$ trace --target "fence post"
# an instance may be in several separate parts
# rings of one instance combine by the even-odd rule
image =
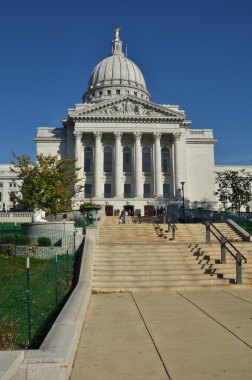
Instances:
[[[175,240],[175,230],[176,228],[174,224],[172,226],[172,240]]]
[[[15,221],[15,241],[14,239],[15,247],[15,256],[16,258],[16,253],[17,239],[17,230],[16,226],[17,228],[16,223]]]
[[[55,254],[55,296],[56,308],[58,304],[58,262],[57,251]]]
[[[30,302],[30,259],[29,254],[26,259],[26,284],[27,302],[27,323],[28,341],[28,345],[30,344],[31,340],[31,321]]]
[[[221,239],[221,264],[226,264],[226,252],[225,245],[226,241],[225,237],[222,236]]]
[[[206,244],[209,244],[211,242],[210,231],[210,223],[208,220],[205,224],[206,228]]]
[[[67,289],[69,286],[69,256],[68,249],[66,253],[67,253]]]
[[[242,284],[242,260],[241,255],[240,253],[236,253],[236,284]]]

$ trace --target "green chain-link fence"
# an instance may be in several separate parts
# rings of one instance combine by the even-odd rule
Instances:
[[[32,346],[38,342],[48,323],[55,314],[71,288],[74,273],[75,255],[74,232],[54,231],[42,228],[34,234],[30,235],[23,234],[16,228],[10,229],[0,230],[0,349],[14,349]]]

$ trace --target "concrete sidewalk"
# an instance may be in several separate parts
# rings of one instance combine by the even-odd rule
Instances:
[[[252,289],[241,290],[197,292],[162,292],[99,294],[92,296],[82,333],[71,378],[73,380],[161,380],[165,379],[178,380],[209,380],[213,379],[226,380],[252,380]]]

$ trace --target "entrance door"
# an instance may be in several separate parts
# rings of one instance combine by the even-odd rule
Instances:
[[[113,216],[113,206],[111,205],[106,205],[105,208],[105,212],[106,216]]]
[[[150,205],[145,205],[144,208],[144,215],[147,216],[154,216],[154,206]]]
[[[134,215],[134,206],[132,205],[124,205],[124,209],[129,213],[129,215]],[[130,213],[129,212],[130,209]]]

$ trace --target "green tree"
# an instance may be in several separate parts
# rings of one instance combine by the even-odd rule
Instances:
[[[80,185],[73,186],[79,182],[77,174],[80,168],[76,168],[74,159],[59,159],[58,156],[38,154],[36,158],[36,163],[32,163],[31,158],[27,155],[23,155],[19,156],[13,153],[14,160],[11,163],[15,166],[12,170],[22,182],[19,188],[20,196],[17,197],[18,202],[25,207],[46,208],[50,214],[55,214],[71,210],[72,198],[80,192],[84,187]]]
[[[223,206],[226,211],[231,210],[240,213],[242,207],[246,207],[252,199],[251,191],[252,179],[252,175],[243,169],[239,170],[241,171],[226,170],[222,172],[217,172],[216,183],[218,184],[218,188],[215,193],[218,197]]]

